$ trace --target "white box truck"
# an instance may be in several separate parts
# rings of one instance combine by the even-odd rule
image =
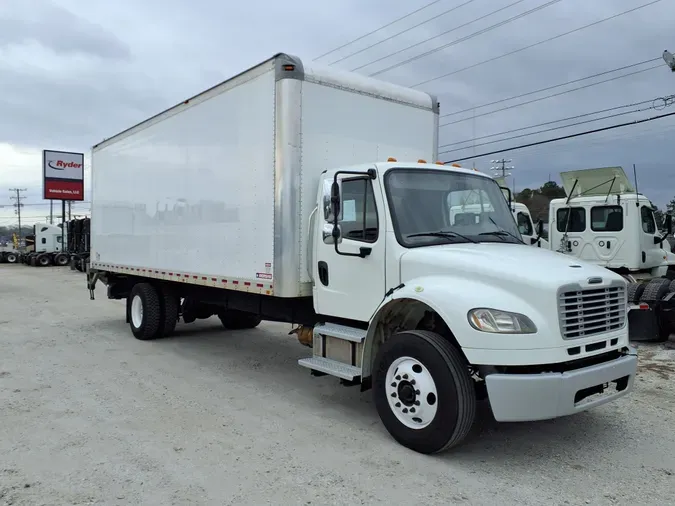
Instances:
[[[280,54],[170,109],[92,147],[92,196],[91,263],[87,278],[92,297],[98,279],[106,284],[109,299],[127,299],[127,320],[135,337],[144,340],[169,335],[180,318],[185,322],[217,315],[226,329],[251,329],[264,320],[294,323],[299,340],[313,350],[300,364],[316,375],[333,375],[345,384],[373,390],[376,408],[386,429],[400,444],[422,453],[440,452],[462,442],[473,424],[477,400],[488,399],[497,421],[543,420],[572,414],[623,396],[633,388],[637,358],[627,339],[625,279],[605,269],[553,252],[524,245],[499,184],[483,173],[436,163],[439,105],[431,95],[349,73],[309,67],[296,57]],[[486,207],[477,217],[449,211],[453,202],[470,192]]]

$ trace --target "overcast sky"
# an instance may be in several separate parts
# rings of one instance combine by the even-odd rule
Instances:
[[[171,106],[279,52],[287,52],[310,60],[427,4],[430,0],[383,0],[327,2],[250,0],[240,3],[211,0],[119,0],[105,3],[82,0],[1,0],[0,5],[0,205],[10,203],[8,187],[27,187],[24,214],[29,222],[48,214],[50,208],[41,201],[41,149],[88,151],[93,144]],[[496,143],[493,134],[675,94],[675,77],[662,60],[488,107],[480,105],[659,57],[667,47],[675,52],[675,11],[672,0],[663,0],[639,10],[509,56],[502,55],[654,0],[563,0],[476,36],[468,36],[549,2],[544,0],[439,0],[426,9],[318,60],[322,63],[338,67],[370,75],[444,45],[449,47],[381,73],[376,77],[438,94],[443,115],[476,107],[468,112],[443,117],[441,123],[467,119],[441,128],[441,145],[475,140],[442,148],[444,160],[461,158],[580,131],[675,111],[675,107],[618,116],[610,119]],[[563,170],[622,164],[632,179],[632,163],[637,164],[639,188],[661,207],[675,195],[675,117],[636,126],[461,162],[487,171],[493,158],[511,158],[517,188],[537,187]],[[491,114],[486,112],[653,66],[658,67],[632,76]],[[599,117],[589,115],[579,119],[511,133],[507,137]],[[13,221],[11,208],[0,208],[0,226]],[[434,20],[392,38],[395,34],[430,18]],[[474,22],[478,18],[515,2],[513,6]],[[602,114],[607,115],[633,110],[624,107]],[[387,41],[353,55],[349,55],[390,37]],[[81,212],[90,209],[86,203],[73,207]],[[445,35],[423,42],[450,29]]]

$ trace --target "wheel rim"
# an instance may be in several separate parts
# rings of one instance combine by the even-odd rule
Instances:
[[[136,295],[132,300],[131,309],[131,317],[134,327],[138,328],[142,325],[143,317],[143,305],[140,296]]]
[[[40,264],[44,266],[45,265],[48,263],[47,259],[43,257],[39,260]]]
[[[385,389],[390,408],[399,421],[407,427],[414,429],[422,429],[428,426],[435,418],[438,407],[438,397],[436,385],[428,369],[419,360],[409,357],[400,357],[389,366],[386,376]]]

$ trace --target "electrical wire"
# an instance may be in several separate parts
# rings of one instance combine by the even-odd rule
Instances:
[[[431,6],[440,2],[442,0],[435,0],[403,16],[380,27],[346,43],[321,55],[314,58],[313,61],[315,61],[335,52],[346,47],[367,37],[396,23],[405,19]]]
[[[447,73],[421,82],[411,86],[413,88],[447,77],[455,75],[459,73],[488,63],[492,63],[497,60],[555,40],[560,38],[600,24],[639,10],[655,4],[662,0],[652,0],[652,1],[608,17],[558,35],[549,38],[513,51],[483,61],[463,68],[458,70]]]
[[[444,32],[392,53],[355,68],[351,71],[356,71],[368,66],[396,55],[452,32],[470,25],[511,7],[522,2],[524,0],[518,0],[506,6],[462,24]],[[462,42],[497,28],[514,20],[532,13],[562,0],[552,0],[548,3],[514,17],[468,35],[443,46],[440,49],[461,43]],[[436,50],[427,52],[381,70],[369,75],[371,77],[377,75],[406,64],[407,63],[423,57],[436,51]]]
[[[662,67],[662,65],[657,65],[650,67],[619,76],[599,81],[553,94],[504,107],[457,120],[452,121],[440,124],[438,128],[448,126],[475,119],[476,118],[494,114],[533,103],[560,96],[576,91],[589,88],[601,84],[613,81],[618,79],[635,75]]]
[[[444,114],[440,117],[447,117],[467,112],[471,112],[488,106],[495,105],[517,99],[569,85],[627,69],[636,67],[647,63],[651,63],[663,59],[658,57],[614,69],[601,72],[588,76],[531,91],[503,99],[493,101],[469,108]],[[625,74],[627,75],[618,76],[612,79],[613,80],[628,76],[633,74]],[[661,68],[662,64],[649,68],[652,69]],[[592,84],[594,85],[610,81],[600,81],[602,82]],[[566,92],[575,91],[576,90],[570,90]]]
[[[608,119],[612,119],[618,117],[635,113],[647,111],[653,109],[649,106],[648,108],[644,108],[621,112],[587,120],[577,122],[567,125],[557,126],[533,132],[517,135],[496,140],[448,150],[441,151],[439,154],[447,154],[452,152],[461,151],[468,149],[497,143],[526,137],[572,127]]]
[[[675,95],[671,95],[618,106],[603,109],[591,112],[549,121],[545,122],[495,133],[472,138],[461,141],[457,141],[439,146],[441,148],[449,147],[485,139],[496,137],[530,129],[583,118],[596,115],[628,108],[632,108],[646,104],[651,104],[650,107],[634,111],[629,111],[621,114],[628,114],[650,109],[661,110],[675,103]],[[526,135],[532,135],[537,133],[546,132],[544,131],[534,132]],[[566,125],[558,128],[565,128],[572,125]],[[466,149],[473,146],[467,146],[459,149]],[[501,139],[493,142],[499,142],[506,139]],[[599,119],[593,119],[592,121],[596,121]]]
[[[470,0],[455,6],[439,14],[433,16],[419,23],[397,33],[375,43],[340,58],[330,63],[329,65],[334,65],[351,57],[371,49],[398,36],[399,36],[423,25],[435,20],[458,9],[474,2],[476,0]]]
[[[449,164],[496,154],[501,153],[518,150],[526,148],[578,137],[625,127],[635,125],[669,117],[675,116],[675,112],[672,112],[651,117],[613,125],[596,129],[579,132],[559,137],[544,140],[492,151],[479,154],[446,161],[442,163]]]

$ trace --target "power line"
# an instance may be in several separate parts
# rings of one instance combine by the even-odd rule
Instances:
[[[425,80],[409,87],[414,88],[426,84],[442,78],[451,76],[487,63],[492,63],[497,60],[546,43],[560,38],[600,24],[655,4],[662,0],[652,0],[652,1],[642,5],[619,13],[572,30],[549,38],[513,51],[483,61],[446,74]]]
[[[615,129],[635,125],[669,117],[675,116],[675,112],[669,113],[618,124],[596,129],[579,132],[555,138],[519,145],[513,147],[479,154],[447,161],[443,162],[447,164],[478,158],[495,154],[507,152],[559,141],[578,137]]]
[[[455,27],[451,29],[407,47],[375,60],[355,68],[352,71],[358,70],[401,53],[452,32],[486,18],[520,3],[525,0],[518,0],[513,3]],[[442,49],[457,44],[503,25],[520,17],[541,9],[558,2],[562,0],[552,0],[548,3],[521,14],[515,17],[456,40],[439,48]],[[436,50],[422,53],[422,54],[386,68],[369,75],[371,77],[383,73],[430,54]]]
[[[465,150],[465,149],[478,147],[521,138],[525,137],[549,132],[599,121],[608,119],[612,119],[617,117],[635,113],[642,112],[652,109],[650,106],[649,108],[645,108],[621,112],[592,119],[577,122],[567,125],[558,126],[533,132],[517,135],[496,140],[448,150],[442,151],[441,154],[445,154],[453,152]]]
[[[476,118],[494,114],[533,103],[560,96],[576,91],[589,88],[596,85],[602,84],[616,80],[620,78],[636,75],[644,72],[663,67],[661,65],[654,66],[604,80],[574,88],[542,97],[537,98],[527,101],[478,114],[469,117],[440,124],[439,127],[443,127],[456,124],[467,121],[472,120]]]
[[[334,65],[351,57],[366,51],[375,47],[394,38],[426,24],[469,4],[470,4],[476,0],[469,0],[465,2],[455,6],[439,14],[433,16],[419,23],[397,33],[375,43],[340,58],[330,63],[329,65]]]
[[[652,109],[659,110],[669,106],[675,103],[675,95],[671,95],[623,105],[616,106],[595,111],[536,124],[495,133],[472,138],[461,141],[457,141],[439,146],[441,148],[449,147],[485,139],[491,138],[540,127],[587,117],[614,111],[638,106],[651,103],[651,107],[619,113],[619,115],[629,114]],[[499,139],[491,142],[457,148],[457,150],[503,141],[508,139]],[[547,130],[528,133],[524,135],[532,135],[549,131]],[[575,123],[575,124],[556,127],[556,129],[574,126],[581,123]],[[598,121],[605,118],[595,118],[582,123]]]
[[[346,43],[321,55],[314,58],[314,62],[315,61],[346,47],[375,33],[386,28],[423,10],[435,4],[440,2],[442,0],[435,0],[403,16],[380,27]]]
[[[521,98],[535,94],[591,79],[623,70],[636,67],[646,63],[650,63],[661,60],[660,57],[651,59],[628,65],[614,69],[601,72],[588,76],[531,91],[507,98],[485,103],[480,105],[465,109],[444,114],[440,117],[445,117],[473,111],[489,106]],[[627,74],[610,79],[613,80],[622,78],[633,74]],[[662,65],[650,67],[650,69],[662,68]],[[601,81],[591,85],[599,84],[610,81]],[[565,93],[576,90],[567,90]]]

